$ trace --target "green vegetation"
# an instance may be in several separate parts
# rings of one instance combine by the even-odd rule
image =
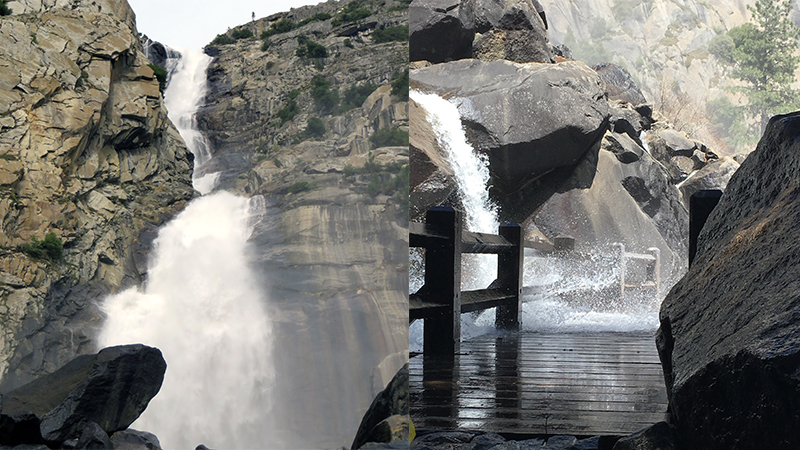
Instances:
[[[321,137],[325,135],[326,129],[325,123],[321,118],[313,117],[308,120],[306,129],[305,130],[305,134],[310,137]]]
[[[398,128],[384,128],[379,130],[378,130],[369,137],[370,141],[376,148],[390,146],[407,146],[409,142],[409,133]]]
[[[796,56],[798,31],[792,20],[792,0],[756,0],[755,7],[748,6],[754,21],[731,29],[728,33],[734,44],[733,50],[730,54],[733,64],[731,76],[743,82],[744,86],[736,87],[732,91],[742,93],[747,97],[746,115],[754,121],[760,135],[772,115],[789,112],[797,108],[800,98],[800,92],[790,86],[795,80],[794,74],[800,62],[800,57]]]
[[[345,112],[355,108],[360,108],[366,99],[377,87],[376,85],[369,83],[362,85],[351,85],[344,93],[344,97],[339,112]]]
[[[323,75],[315,75],[311,81],[311,95],[320,111],[332,111],[339,103],[339,94],[337,89],[332,89],[329,81]]]
[[[36,259],[48,259],[52,261],[58,261],[62,259],[63,249],[62,241],[52,232],[46,234],[44,241],[39,241],[35,236],[29,244],[23,244],[19,246],[19,250]]]
[[[288,187],[288,192],[292,194],[296,194],[302,192],[312,190],[314,186],[307,182],[304,181],[300,182],[296,182]]]
[[[752,149],[757,143],[759,135],[750,132],[745,116],[743,108],[733,104],[729,98],[723,96],[707,103],[706,109],[714,131],[717,135],[726,139],[731,147],[738,150]]]
[[[9,15],[11,14],[11,10],[7,7],[6,2],[7,4],[7,0],[0,0],[0,16],[4,16]]]
[[[163,68],[153,63],[147,65],[153,70],[155,78],[159,81],[159,91],[163,94],[166,87],[167,75],[167,71]]]
[[[235,30],[231,33],[231,37],[237,40],[248,39],[252,37],[253,37],[253,35],[252,31],[246,28],[242,28],[242,29]]]
[[[260,37],[263,41],[264,40],[273,35],[285,33],[291,31],[298,26],[292,21],[288,19],[280,19],[280,20],[272,24],[268,30],[263,31]]]
[[[277,115],[281,120],[281,126],[287,122],[293,119],[299,112],[299,107],[296,101],[296,99],[299,94],[299,90],[293,90],[288,93],[289,99],[286,106],[279,111]]]
[[[334,16],[331,23],[334,27],[344,24],[355,22],[371,15],[370,11],[362,6],[360,2],[356,0],[349,3],[345,8]]]
[[[268,61],[265,66],[266,70],[270,70],[271,69],[275,66],[275,62],[273,61]]]
[[[374,197],[380,194],[390,195],[399,204],[404,208],[408,209],[408,197],[409,167],[408,163],[397,162],[384,165],[374,162],[374,155],[370,153],[367,160],[363,166],[359,168],[348,165],[344,167],[344,177],[348,178],[356,176],[362,176],[368,178],[369,182],[365,189],[370,196]]]
[[[396,96],[403,100],[409,100],[409,71],[407,68],[403,73],[393,80],[391,84],[392,88],[391,94]]]
[[[409,40],[409,30],[408,25],[399,25],[397,26],[390,27],[383,29],[377,29],[372,35],[372,39],[374,43],[381,43],[397,41],[402,42]]]
[[[298,27],[300,27],[313,22],[318,22],[327,20],[331,18],[332,16],[331,15],[327,13],[321,12],[322,13],[317,13],[315,14],[311,17],[304,20],[299,23]]]
[[[307,36],[299,36],[297,39],[300,46],[296,49],[296,54],[298,57],[319,58],[324,58],[328,56],[327,50],[324,46],[312,41]]]
[[[269,49],[270,45],[270,41],[268,40],[264,40],[262,43],[261,47],[261,51],[266,51]]]
[[[350,49],[354,48],[354,45],[353,45],[351,40],[348,38],[349,39],[345,39],[344,42],[345,47],[352,48]]]
[[[733,52],[736,46],[732,38],[727,33],[717,35],[708,42],[707,46],[709,53],[714,55],[719,60],[727,64],[734,64],[733,56]]]
[[[211,42],[210,45],[227,45],[232,44],[236,42],[236,40],[229,36],[225,33],[217,35]]]

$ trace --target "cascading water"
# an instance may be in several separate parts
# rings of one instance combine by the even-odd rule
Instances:
[[[102,306],[107,318],[97,342],[99,347],[133,343],[141,343],[159,348],[168,362],[162,389],[132,427],[156,433],[164,448],[192,448],[202,443],[214,448],[261,448],[282,445],[269,437],[273,422],[270,389],[275,377],[272,360],[271,323],[265,311],[266,296],[263,292],[263,283],[250,267],[246,255],[247,241],[253,227],[266,213],[265,203],[260,196],[247,200],[222,191],[196,199],[159,231],[148,266],[147,282],[143,288],[133,288],[106,299]],[[195,156],[195,169],[210,158],[204,137],[195,127],[194,115],[205,93],[205,73],[210,58],[197,51],[183,51],[166,93],[169,114]],[[194,178],[194,187],[203,194],[212,190],[217,174]]]
[[[195,115],[207,92],[207,84],[206,71],[212,58],[199,50],[181,49],[176,49],[181,57],[168,57],[167,62],[167,70],[171,75],[169,85],[165,93],[164,98],[170,120],[174,123],[195,158],[193,177],[193,187],[202,194],[206,194],[212,191],[219,177],[219,173],[206,173],[202,167],[212,158],[207,139],[197,128]]]
[[[489,179],[488,158],[474,150],[467,141],[456,105],[434,94],[426,94],[412,90],[409,96],[426,111],[428,119],[436,135],[439,146],[444,152],[444,157],[452,169],[459,188],[459,197],[464,208],[464,219],[467,230],[475,232],[497,233],[498,227],[497,210],[489,198],[488,187]],[[463,255],[462,289],[466,290],[486,288],[496,277],[496,256],[476,255]],[[466,315],[462,316],[462,338],[480,334],[493,326],[494,319],[491,313],[485,312],[479,316]],[[410,286],[412,291],[416,291],[422,285],[421,274],[422,256],[415,252],[410,255]],[[422,344],[422,325],[418,321],[410,327],[410,345],[413,350],[418,350]]]
[[[587,331],[648,331],[658,327],[656,305],[623,305],[614,312],[595,307],[596,299],[567,302],[562,300],[587,292],[601,292],[618,277],[616,259],[607,251],[599,248],[587,254],[581,264],[571,264],[560,259],[526,256],[524,285],[547,285],[543,292],[523,299],[523,326],[525,330],[574,332]],[[496,209],[489,200],[487,184],[488,180],[488,160],[476,153],[466,141],[456,105],[432,94],[425,94],[411,90],[410,97],[426,110],[428,118],[447,163],[452,167],[459,187],[461,201],[465,209],[466,225],[470,231],[497,233]],[[496,264],[484,260],[478,265],[472,267],[472,276],[462,280],[462,289],[481,289],[496,277]],[[487,310],[477,318],[462,314],[462,339],[493,330],[494,318]],[[412,252],[410,256],[410,289],[413,293],[422,286],[423,260],[421,253]],[[419,352],[422,347],[422,325],[418,321],[410,326],[410,350]],[[464,274],[469,270],[465,265]]]

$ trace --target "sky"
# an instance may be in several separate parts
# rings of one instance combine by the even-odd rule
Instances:
[[[187,0],[128,0],[136,15],[138,31],[153,39],[171,47],[180,47],[194,49],[200,49],[211,41],[216,35],[224,32],[228,29],[250,21],[254,11],[257,19],[265,17],[277,12],[284,12],[300,6],[318,4],[325,0],[225,0],[218,2]]]

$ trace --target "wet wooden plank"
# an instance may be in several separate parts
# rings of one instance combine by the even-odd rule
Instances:
[[[620,435],[629,434],[665,418],[667,402],[663,376],[652,336],[639,334],[607,333],[563,334],[522,333],[497,336],[484,336],[462,342],[460,354],[441,359],[416,356],[410,362],[410,382],[411,413],[416,427],[427,429],[473,429],[521,435],[555,433],[582,435]]]

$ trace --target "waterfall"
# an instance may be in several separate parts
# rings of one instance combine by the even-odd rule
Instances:
[[[271,388],[275,379],[272,351],[272,324],[265,310],[267,300],[262,287],[263,281],[249,264],[246,252],[251,231],[266,214],[266,204],[261,197],[245,199],[223,191],[195,199],[179,214],[160,229],[151,251],[146,284],[140,288],[132,288],[105,299],[101,306],[107,317],[97,341],[99,347],[133,343],[141,343],[160,348],[168,365],[161,390],[132,427],[155,433],[165,449],[192,448],[202,443],[212,448],[259,448],[282,445],[271,436],[273,417]],[[210,58],[198,51],[182,51],[182,58],[169,60],[172,77],[165,96],[170,117],[195,156],[195,171],[211,157],[206,140],[197,129],[194,116],[206,93],[205,74]],[[217,173],[193,178],[194,187],[203,194],[213,189]]]
[[[465,227],[470,231],[497,234],[498,228],[497,207],[490,201],[488,189],[489,180],[488,157],[475,151],[467,141],[456,105],[434,94],[425,94],[411,89],[410,97],[426,111],[428,120],[432,127],[437,138],[437,142],[448,165],[452,168],[459,191],[459,197],[464,208]],[[496,255],[462,255],[462,290],[484,289],[496,278]],[[462,338],[468,338],[485,332],[494,328],[493,309],[485,311],[477,317],[473,315],[462,315]],[[412,350],[418,350],[422,344],[422,332],[421,325],[418,321],[410,327],[410,345]],[[420,274],[410,273],[412,289],[420,287]],[[410,268],[421,265],[421,256],[413,253],[410,257]]]
[[[167,69],[170,74],[170,81],[164,96],[164,100],[168,111],[168,116],[177,128],[195,159],[195,169],[193,175],[193,187],[202,194],[206,194],[212,191],[219,177],[219,173],[205,173],[203,166],[212,158],[207,139],[197,128],[195,115],[207,93],[207,84],[206,71],[212,59],[202,51],[190,49],[177,49],[179,57],[169,56],[167,60]]]
[[[263,308],[264,298],[255,283],[257,277],[246,263],[245,248],[253,217],[259,214],[247,199],[222,192],[191,201],[187,208],[160,230],[154,245],[146,286],[142,289],[133,288],[106,299],[102,307],[108,317],[98,340],[100,347],[132,343],[142,343],[159,348],[167,362],[167,370],[161,390],[132,427],[156,433],[164,448],[193,448],[201,443],[213,448],[262,448],[269,425],[270,396],[269,389],[274,377],[271,361],[271,326]]]

